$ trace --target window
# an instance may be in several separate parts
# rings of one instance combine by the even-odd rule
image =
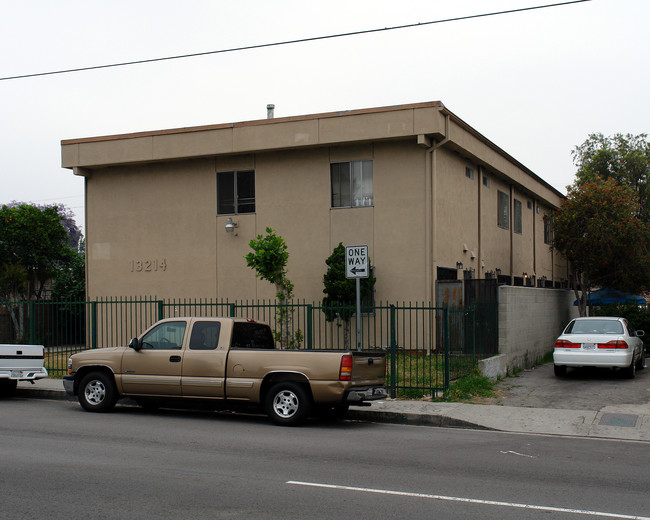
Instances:
[[[266,325],[246,322],[235,322],[233,326],[232,341],[231,348],[236,349],[250,348],[251,349],[275,349],[275,342],[270,328]]]
[[[484,174],[483,177],[483,184],[485,187],[489,187],[490,185],[490,179],[488,175],[486,174]]]
[[[498,226],[504,229],[509,229],[509,195],[501,191],[498,191],[498,220],[497,222]]]
[[[344,208],[364,206],[373,206],[373,164],[372,160],[360,160],[356,161],[333,163],[331,165],[331,208]]]
[[[544,243],[548,245],[552,245],[552,220],[550,216],[545,216],[544,219]]]
[[[190,350],[212,350],[216,349],[218,345],[221,323],[216,321],[207,321],[203,322],[196,322],[193,327],[190,339]]]
[[[186,326],[186,322],[183,321],[179,322],[165,322],[157,326],[146,334],[141,340],[142,349],[159,349],[163,350],[176,349],[181,349]]]
[[[474,170],[470,167],[466,167],[466,177],[469,179],[474,179]]]
[[[513,215],[514,219],[513,225],[513,229],[515,233],[522,234],[522,204],[520,200],[514,199]]]
[[[217,172],[217,214],[232,214],[255,213],[255,186],[254,171],[230,171],[230,172]]]

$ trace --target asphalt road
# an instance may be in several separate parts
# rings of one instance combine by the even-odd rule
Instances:
[[[637,372],[635,379],[625,379],[620,372],[607,369],[591,368],[569,369],[566,377],[559,378],[554,375],[552,363],[521,372],[517,377],[508,377],[498,382],[495,388],[497,397],[476,399],[473,401],[488,404],[500,404],[506,406],[525,406],[529,407],[580,410],[600,410],[607,406],[630,404],[645,404],[650,402],[650,367]],[[650,357],[645,361],[650,364]]]
[[[184,411],[146,411],[133,407],[119,406],[110,414],[84,413],[76,402],[13,398],[0,400],[0,516],[4,518],[96,519],[238,518],[253,519],[397,518],[568,519],[615,513],[617,518],[648,518],[650,509],[647,443],[583,439],[349,422],[337,423],[315,421],[302,428],[274,427],[265,417]]]

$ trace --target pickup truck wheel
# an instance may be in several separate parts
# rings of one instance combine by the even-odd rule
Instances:
[[[265,403],[266,412],[274,423],[280,425],[291,426],[300,424],[306,420],[311,406],[310,398],[303,386],[292,382],[282,382],[274,385],[269,391],[266,396]]]
[[[80,404],[85,410],[93,412],[107,412],[113,408],[117,400],[117,391],[112,377],[101,372],[95,372],[87,375],[81,380],[79,387],[78,396]]]

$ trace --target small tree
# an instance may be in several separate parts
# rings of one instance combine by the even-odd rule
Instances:
[[[612,178],[606,180],[596,177],[592,180],[571,186],[564,202],[552,216],[553,239],[552,247],[566,257],[570,262],[574,276],[573,285],[581,316],[585,316],[589,290],[594,286],[609,287],[626,291],[637,291],[650,287],[650,258],[648,254],[649,226],[639,218],[639,203],[635,192],[631,187],[618,185]]]
[[[345,251],[343,244],[339,243],[332,253],[325,261],[329,268],[323,277],[324,288],[323,292],[327,295],[323,299],[323,310],[326,320],[332,322],[338,318],[342,320],[344,325],[344,348],[350,348],[350,321],[356,310],[356,280],[346,278]],[[362,298],[371,294],[376,280],[373,275],[360,280],[360,290]],[[370,259],[368,265],[372,274]]]
[[[256,276],[275,285],[276,291],[276,297],[280,302],[279,315],[280,331],[276,333],[276,341],[280,342],[282,348],[299,348],[299,344],[302,339],[302,332],[298,330],[292,334],[292,314],[288,307],[288,302],[293,296],[294,285],[287,277],[286,267],[289,256],[288,249],[285,241],[282,237],[277,235],[273,229],[266,227],[266,236],[258,235],[256,239],[250,241],[249,245],[253,251],[244,256],[248,266],[256,271]]]

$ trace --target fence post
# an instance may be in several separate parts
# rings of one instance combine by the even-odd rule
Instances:
[[[28,344],[34,345],[36,342],[36,324],[35,301],[29,301],[29,339]]]
[[[307,312],[306,321],[306,343],[307,349],[311,350],[313,347],[313,305],[308,303],[306,311]]]
[[[97,301],[91,303],[91,348],[97,348]]]
[[[236,307],[234,303],[230,304],[229,305],[229,317],[236,317]]]
[[[472,328],[471,326],[472,334],[472,365],[476,365],[477,361],[476,356],[476,304],[472,303],[471,307],[472,323]]]
[[[392,398],[396,398],[396,390],[397,376],[396,372],[397,368],[396,358],[397,352],[396,329],[396,310],[395,306],[391,304],[390,307],[390,354],[391,358],[390,365],[390,372],[391,376],[389,384],[390,384],[390,393]]]
[[[158,313],[158,321],[164,319],[164,304],[163,300],[159,300],[157,301]]]
[[[444,307],[443,309],[444,317],[444,321],[443,319],[445,329],[443,334],[444,362],[444,381],[443,390],[446,391],[449,389],[450,383],[450,334],[449,311],[449,307]]]

